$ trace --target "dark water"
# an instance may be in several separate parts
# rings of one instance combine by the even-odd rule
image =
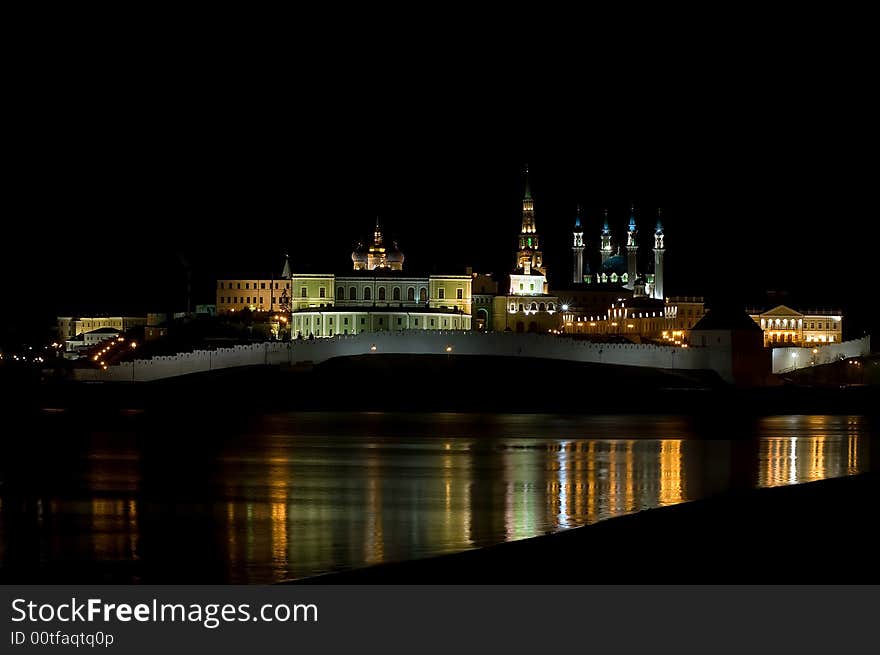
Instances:
[[[51,417],[54,437],[16,434],[28,446],[3,452],[0,473],[0,579],[33,581],[206,582],[265,583],[376,563],[446,553],[561,530],[644,509],[684,502],[735,487],[784,485],[858,473],[869,469],[869,427],[865,418],[838,416],[777,416],[736,422],[696,423],[686,417],[501,415],[360,413],[352,414],[299,413],[267,416],[242,425],[157,424],[138,416],[121,417],[106,430],[84,429],[62,416]]]

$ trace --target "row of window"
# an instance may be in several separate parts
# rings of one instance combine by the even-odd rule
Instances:
[[[262,305],[264,300],[262,296],[258,297],[254,296],[254,297],[247,296],[245,297],[220,297],[219,300],[220,304],[244,304],[248,305],[253,304],[257,304]],[[272,295],[272,304],[275,304],[276,298]]]
[[[297,327],[313,324],[316,326],[320,323],[320,320],[312,320],[306,319],[304,320],[295,320],[295,326]],[[342,324],[345,330],[344,334],[348,333],[346,328],[349,324],[348,317],[343,317]],[[403,326],[403,317],[396,317],[396,324],[399,328]],[[380,327],[385,325],[384,317],[377,317],[377,323]],[[435,327],[435,319],[430,317],[428,324],[429,327]],[[366,317],[360,317],[360,326],[363,327],[366,325]],[[334,326],[333,317],[328,317],[328,326]],[[419,318],[413,318],[414,327],[419,327]],[[443,327],[449,327],[449,319],[443,319]],[[330,335],[332,336],[334,330],[330,329]]]
[[[231,290],[234,283],[236,289],[242,289],[242,282],[236,282],[238,283],[218,281],[220,290],[221,289],[227,288]],[[267,287],[265,282],[261,282],[259,288],[264,291]],[[251,289],[251,282],[245,282],[245,290]],[[279,289],[279,282],[274,282],[274,289]],[[285,289],[289,289],[289,281],[283,285]],[[257,283],[253,282],[253,289],[257,291]],[[271,288],[272,283],[270,283]]]
[[[377,300],[382,301],[387,300],[387,292],[386,287],[380,286],[377,291]],[[393,287],[391,300],[396,301],[401,301],[401,287]],[[407,302],[415,302],[415,288],[410,286],[407,290]],[[348,297],[349,300],[358,300],[357,288],[353,286],[349,288]],[[346,295],[345,288],[340,285],[337,289],[337,300],[346,300]],[[366,286],[363,291],[363,300],[372,300],[372,289]],[[419,301],[423,303],[427,301],[427,289],[423,287],[419,291]],[[309,292],[307,287],[301,287],[301,298],[309,298]],[[438,288],[438,299],[445,299],[445,288]],[[319,298],[326,298],[326,288],[320,286],[319,291]],[[456,291],[458,301],[463,299],[463,289],[459,287]]]
[[[527,310],[532,311],[555,311],[555,307],[554,303],[541,303],[539,304],[534,302],[529,305],[525,305],[521,303],[519,305],[513,304],[510,305],[510,311],[517,311],[522,312]]]
[[[796,337],[790,333],[785,334],[774,334],[768,335],[767,340],[768,343],[790,343],[798,341]],[[826,336],[822,336],[820,337],[807,337],[806,342],[826,342]],[[833,344],[834,340],[834,337],[830,336],[827,341]]]
[[[805,322],[801,319],[790,319],[772,319],[766,320],[762,317],[761,322],[761,327],[766,329],[775,327],[790,328],[794,328],[798,326],[804,325],[805,329],[823,329],[827,330],[834,329],[839,329],[839,325],[835,325],[830,321],[809,321],[809,327],[806,327]]]

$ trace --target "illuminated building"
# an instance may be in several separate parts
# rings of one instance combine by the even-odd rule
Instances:
[[[472,273],[472,305],[473,329],[480,331],[487,331],[492,329],[492,322],[494,298],[498,295],[498,282],[494,280],[490,274]]]
[[[592,273],[588,258],[584,258],[586,243],[583,238],[583,219],[578,210],[573,231],[573,273],[572,278],[575,285],[587,285],[591,287],[607,285],[636,292],[639,285],[643,287],[641,295],[660,300],[664,299],[663,273],[665,249],[665,236],[659,212],[653,235],[654,239],[653,259],[649,262],[640,262],[638,232],[635,207],[631,206],[625,241],[626,256],[621,254],[619,244],[615,250],[612,244],[613,239],[607,209],[604,214],[604,219],[599,239],[599,265],[595,274]]]
[[[764,335],[764,343],[765,347],[782,346],[792,346],[819,345],[831,343],[840,343],[842,339],[842,316],[840,311],[820,311],[800,312],[784,305],[780,305],[767,311],[749,310],[750,317],[762,328]]]
[[[102,317],[57,317],[57,324],[58,336],[62,341],[100,328],[114,328],[120,332],[124,332],[137,326],[145,325],[147,321],[145,316],[106,316]]]
[[[108,316],[104,317],[57,317],[57,328],[59,339],[64,342],[67,357],[76,358],[78,353],[91,347],[103,341],[116,338],[121,334],[135,327],[145,325],[147,321],[146,317],[116,316]]]
[[[290,329],[293,336],[322,337],[380,331],[415,330],[471,330],[473,274],[427,275],[405,274],[403,270],[404,256],[397,246],[386,248],[384,235],[377,220],[370,246],[359,243],[352,253],[353,272],[344,274],[322,273],[294,273],[288,259],[279,279],[217,280],[217,312],[223,315],[246,310],[265,314],[269,320],[282,323],[291,322]]]
[[[510,282],[507,294],[495,297],[493,303],[492,322],[495,331],[538,332],[545,332],[557,329],[559,325],[559,298],[549,294],[540,240],[536,227],[534,205],[526,169],[525,189],[522,204],[522,221],[516,257],[516,268],[509,276]]]
[[[570,289],[556,290],[563,313],[560,330],[567,334],[582,334],[605,338],[618,336],[630,341],[642,340],[672,342],[680,345],[686,340],[686,332],[704,315],[703,298],[664,297],[664,275],[665,236],[659,213],[654,231],[653,261],[641,265],[639,257],[638,235],[635,208],[631,206],[625,241],[626,256],[621,255],[619,245],[616,252],[612,245],[612,234],[606,209],[599,239],[599,265],[595,274],[591,272],[590,263],[584,259],[586,244],[583,238],[583,218],[578,208],[573,233],[573,285]]]

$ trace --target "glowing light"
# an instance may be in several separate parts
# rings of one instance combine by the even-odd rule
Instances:
[[[448,353],[452,352],[453,349],[451,345],[447,345],[449,346],[446,346],[445,351]]]
[[[567,304],[563,304],[562,306],[562,310],[565,311],[566,311],[570,308],[569,307]]]
[[[374,343],[372,346],[371,344],[370,350],[374,352],[377,350],[377,347]]]

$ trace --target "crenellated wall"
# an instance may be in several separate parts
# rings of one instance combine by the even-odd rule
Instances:
[[[600,344],[540,334],[494,333],[487,334],[464,331],[401,331],[339,336],[331,338],[282,342],[269,342],[166,356],[115,365],[105,371],[94,369],[75,369],[76,379],[94,381],[147,381],[219,369],[247,366],[307,363],[319,363],[332,358],[376,353],[393,354],[445,354],[525,357],[667,369],[714,370],[725,380],[732,381],[730,348],[685,348],[635,344]]]

